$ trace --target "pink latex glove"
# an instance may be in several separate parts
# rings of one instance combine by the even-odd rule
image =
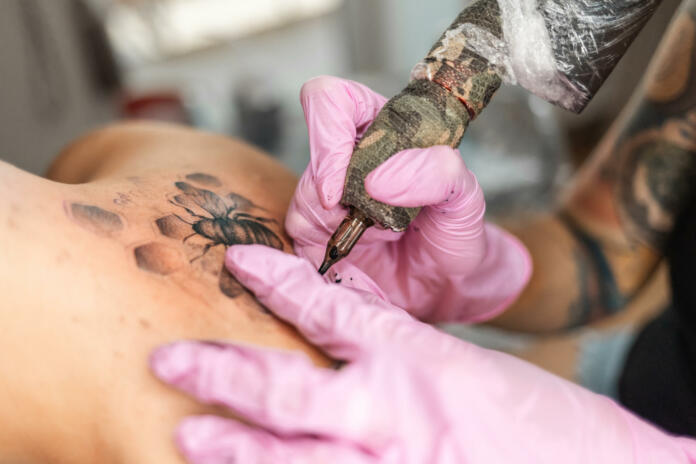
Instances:
[[[484,222],[485,203],[483,193],[475,177],[466,167],[458,151],[445,145],[426,149],[411,149],[398,153],[367,176],[365,183],[367,192],[375,199],[396,206],[424,208],[405,233],[396,233],[374,227],[368,230],[349,256],[328,272],[329,279],[378,294],[417,317],[429,321],[479,321],[493,317],[514,300],[529,279],[531,262],[525,249],[517,240],[502,230]],[[296,254],[308,259],[318,268],[323,258],[328,240],[348,211],[338,203],[342,196],[347,167],[355,145],[387,100],[359,83],[331,77],[318,77],[304,84],[301,94],[310,140],[311,162],[301,179],[290,206],[285,225],[294,242]]]
[[[227,253],[227,266],[274,314],[294,325],[310,341],[335,358],[349,363],[338,371],[314,366],[304,354],[245,346],[184,342],[161,348],[152,355],[151,365],[158,377],[204,402],[223,405],[256,427],[213,416],[187,418],[178,430],[177,445],[192,464],[259,463],[413,464],[578,463],[696,463],[696,441],[669,436],[632,415],[607,398],[592,393],[511,356],[482,349],[445,334],[372,295],[326,283],[306,261],[263,246],[235,246]]]

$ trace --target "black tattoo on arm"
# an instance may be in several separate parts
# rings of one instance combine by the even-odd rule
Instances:
[[[579,245],[574,257],[578,276],[579,295],[576,301],[572,303],[569,309],[569,317],[568,328],[578,327],[607,316],[621,311],[639,290],[635,290],[630,294],[624,294],[619,288],[610,262],[600,241],[585,231],[569,215],[560,215],[561,220],[574,237]]]
[[[614,178],[617,204],[622,220],[630,234],[661,251],[672,230],[676,217],[696,195],[696,96],[696,0],[685,2],[665,37],[643,85],[643,99],[622,130],[616,144],[614,159],[607,166],[607,173]]]
[[[625,307],[644,288],[659,265],[660,257],[673,231],[676,218],[696,196],[696,147],[696,0],[686,0],[667,32],[631,104],[619,123],[613,126],[595,152],[586,172],[588,176],[582,176],[569,201],[557,216],[574,238],[573,248],[566,259],[574,263],[577,281],[565,283],[579,296],[566,308],[571,327],[577,326],[616,312]]]

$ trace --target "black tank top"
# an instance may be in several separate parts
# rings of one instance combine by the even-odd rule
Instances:
[[[619,384],[619,398],[622,404],[646,419],[674,434],[696,436],[696,201],[692,201],[675,225],[675,230],[665,251],[670,270],[670,279],[672,290],[672,306],[643,329],[629,353]]]

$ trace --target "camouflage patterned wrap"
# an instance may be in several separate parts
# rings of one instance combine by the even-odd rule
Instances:
[[[480,0],[462,12],[433,47],[423,62],[415,67],[412,75],[413,79],[428,79],[441,85],[449,90],[466,105],[473,120],[486,106],[501,84],[502,80],[498,69],[485,58],[473,51],[482,48],[480,37],[487,38],[487,42],[504,44],[500,12],[497,0]]]
[[[458,98],[441,86],[428,80],[414,81],[399,94],[387,102],[361,140],[353,153],[348,170],[342,203],[347,206],[354,206],[381,225],[396,231],[404,231],[419,212],[419,208],[405,208],[395,207],[381,203],[369,197],[364,187],[364,180],[368,174],[396,153],[409,148],[425,148],[437,145],[459,146],[470,119],[468,111]]]
[[[468,49],[466,35],[461,32],[470,26],[475,27],[478,33],[483,31],[500,39],[502,35],[499,8],[496,0],[480,0],[462,12],[455,22],[435,45],[420,67],[421,73],[415,72],[413,81],[399,94],[387,102],[357,146],[350,161],[342,200],[342,204],[356,208],[381,225],[396,231],[404,231],[418,213],[420,208],[401,208],[383,204],[369,197],[364,187],[364,180],[368,174],[396,153],[409,148],[425,148],[437,145],[448,145],[454,148],[458,147],[471,119],[478,115],[488,103],[502,81],[495,67],[482,57]]]

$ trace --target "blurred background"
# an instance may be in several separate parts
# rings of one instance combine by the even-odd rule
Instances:
[[[329,74],[357,80],[390,97],[406,85],[411,70],[468,1],[462,0],[123,0],[0,0],[0,158],[34,173],[43,174],[56,154],[71,140],[92,129],[121,119],[153,119],[175,121],[207,130],[240,137],[263,148],[300,174],[310,159],[306,131],[298,96],[302,83],[316,75]],[[580,117],[562,112],[516,88],[502,88],[485,113],[473,123],[462,147],[462,154],[485,188],[490,211],[548,206],[556,189],[586,156],[631,95],[679,1],[665,0],[600,93]]]

